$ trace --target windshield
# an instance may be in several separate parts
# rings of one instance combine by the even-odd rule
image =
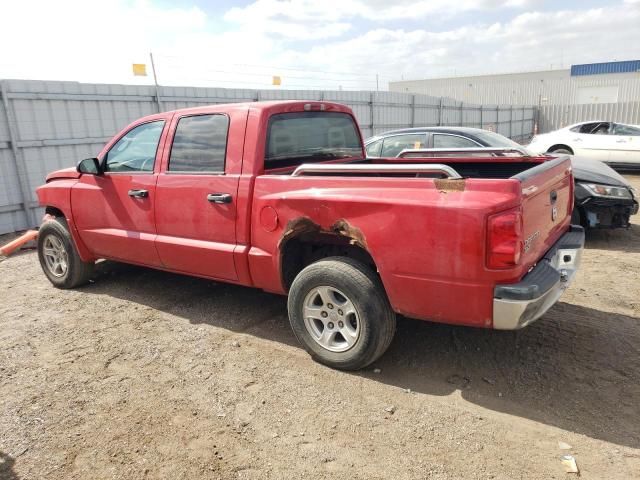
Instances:
[[[361,139],[354,120],[352,116],[345,113],[316,111],[310,112],[289,113],[273,115],[270,119],[267,135],[267,144],[265,160],[265,168],[270,169],[286,167],[322,160],[356,157],[362,157],[362,150]]]
[[[502,135],[490,131],[482,130],[484,131],[474,132],[474,135],[480,140],[486,143],[488,147],[493,147],[518,148],[525,151],[530,155],[532,155],[524,146]]]
[[[510,147],[519,148],[523,146],[510,139],[499,134],[493,132],[487,131],[479,131],[474,133],[474,135],[484,142],[490,147],[505,147],[512,148]]]

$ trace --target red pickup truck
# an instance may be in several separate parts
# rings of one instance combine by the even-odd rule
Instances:
[[[336,103],[292,101],[218,105],[173,111],[145,117],[128,126],[104,147],[98,158],[83,159],[76,168],[52,172],[36,193],[47,214],[38,238],[39,260],[47,277],[58,288],[74,288],[89,280],[95,260],[104,258],[253,287],[288,296],[289,319],[296,336],[314,359],[338,369],[357,369],[367,366],[385,352],[394,335],[396,314],[439,322],[497,329],[519,329],[541,316],[559,297],[577,270],[584,241],[583,229],[570,225],[574,183],[568,158],[490,156],[467,153],[425,158],[367,159],[358,125],[350,109]]]

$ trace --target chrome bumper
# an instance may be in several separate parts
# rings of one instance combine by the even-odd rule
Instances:
[[[584,246],[584,228],[572,225],[570,231],[563,235],[529,273],[517,284],[497,285],[494,290],[493,311],[493,329],[512,330],[522,328],[539,318],[556,302],[571,283],[580,265],[582,251]]]

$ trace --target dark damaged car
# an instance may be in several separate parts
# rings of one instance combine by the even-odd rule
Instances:
[[[609,166],[597,160],[573,156],[571,157],[575,182],[575,203],[572,219],[572,224],[580,224],[589,228],[625,228],[630,226],[630,216],[638,213],[638,194],[624,178]],[[516,154],[529,154],[524,147],[502,135],[482,129],[459,127],[420,127],[390,131],[370,138],[365,143],[368,158],[385,158],[396,157],[408,150],[431,151],[440,155],[448,151],[453,154],[479,148],[514,149]],[[504,155],[498,151],[495,155]]]
[[[592,228],[613,228],[630,226],[630,216],[638,213],[638,192],[619,174],[607,165],[600,161],[577,157],[572,157],[572,163],[575,181],[575,201],[572,222]]]

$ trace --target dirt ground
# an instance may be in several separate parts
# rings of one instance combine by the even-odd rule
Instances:
[[[585,479],[640,479],[640,215],[630,230],[590,233],[580,275],[558,304],[536,323],[519,332],[496,332],[400,319],[396,338],[385,356],[367,371],[346,374],[315,364],[298,345],[288,326],[285,299],[255,290],[107,262],[101,265],[95,283],[74,291],[55,290],[41,273],[35,252],[23,252],[0,263],[0,479],[184,478],[243,479],[317,478],[382,479],[562,479],[575,477],[564,472],[561,455],[572,454]],[[629,177],[640,190],[640,176]],[[564,451],[557,442],[571,446]]]

